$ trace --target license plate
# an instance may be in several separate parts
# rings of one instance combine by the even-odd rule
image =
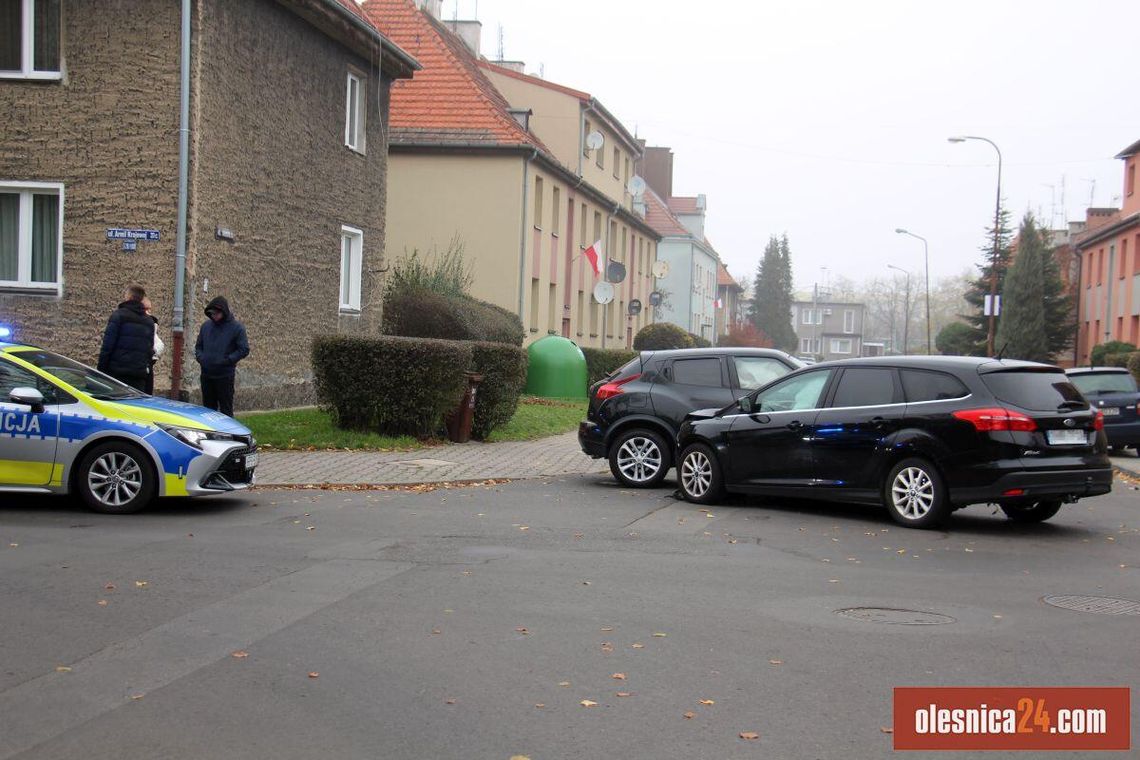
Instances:
[[[1047,432],[1047,440],[1050,445],[1082,445],[1087,444],[1087,435],[1085,431],[1081,430],[1051,430]]]
[[[1120,408],[1112,407],[1105,408],[1098,409],[1103,413],[1104,416],[1113,416],[1120,415],[1121,411]]]
[[[245,469],[250,470],[254,469],[257,465],[258,461],[258,453],[252,453],[245,456]]]

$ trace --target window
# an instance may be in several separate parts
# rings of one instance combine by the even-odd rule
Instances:
[[[803,354],[816,354],[821,353],[821,340],[818,338],[802,338],[800,341],[800,352]]]
[[[739,388],[746,390],[754,390],[788,373],[790,369],[780,361],[764,357],[734,357],[733,361],[737,374]]]
[[[595,158],[596,166],[601,169],[604,169],[604,148],[598,148],[595,152]]]
[[[819,309],[803,308],[802,311],[802,324],[809,325],[813,324],[818,325],[822,325],[823,310]]]
[[[1135,186],[1136,171],[1135,158],[1133,161],[1129,163],[1128,169],[1127,196],[1131,196],[1134,194]]]
[[[845,338],[843,339],[831,339],[830,344],[830,349],[831,353],[840,354],[850,354],[852,351],[852,339]]]
[[[894,370],[886,368],[847,368],[841,377],[831,407],[842,407],[873,406],[895,403],[896,399],[894,380]]]
[[[1121,244],[1121,249],[1118,261],[1118,277],[1122,279],[1125,277],[1125,265],[1127,242],[1125,238]],[[1110,256],[1115,256],[1115,244],[1110,247]]]
[[[770,412],[797,411],[818,408],[821,395],[831,375],[832,370],[819,370],[800,374],[779,383],[757,394],[753,408],[758,412]]]
[[[534,188],[534,211],[533,226],[541,230],[543,223],[543,204],[544,182],[542,177],[536,177]]]
[[[969,395],[969,391],[958,379],[944,373],[906,369],[902,369],[900,373],[906,400],[911,403],[963,398]]]
[[[583,155],[589,157],[590,150],[585,140],[592,131],[592,124],[587,118],[584,123],[583,136],[583,143],[582,147]]]
[[[1100,285],[1102,284],[1104,269],[1104,248],[1099,249],[1096,268],[1096,284]]]
[[[17,387],[39,388],[41,383],[37,381],[37,377],[30,372],[5,360],[0,359],[0,401],[7,402],[10,394]]]
[[[1091,250],[1086,257],[1085,280],[1086,284],[1086,288],[1091,288],[1093,278],[1094,258],[1094,254]]]
[[[1015,370],[981,374],[982,381],[998,400],[1015,405],[1025,410],[1056,412],[1062,405],[1070,403],[1079,404],[1078,411],[1086,406],[1087,402],[1072,384],[1067,375],[1060,371]]]
[[[554,236],[558,236],[560,231],[560,189],[556,186],[552,188],[552,208],[551,231]]]
[[[0,289],[10,289],[59,292],[62,284],[62,261],[63,185],[55,183],[0,183]]]
[[[587,241],[587,207],[584,202],[581,206],[581,211],[579,223],[579,247],[583,250],[594,241]]]
[[[620,162],[620,151],[618,147],[613,147],[613,178],[619,178]]]
[[[61,0],[0,0],[0,78],[59,79],[61,56],[60,44]]]
[[[346,95],[346,112],[345,145],[351,149],[360,153],[364,153],[364,89],[362,77],[350,72],[347,76]]]
[[[855,312],[852,310],[845,310],[844,312],[843,333],[854,333],[855,329]]]
[[[624,160],[624,169],[623,180],[627,188],[630,180],[630,160],[628,156]]]
[[[674,360],[672,367],[673,381],[679,384],[694,385],[708,387],[722,387],[721,364],[720,358],[709,358]]]
[[[340,285],[340,310],[360,312],[361,304],[361,286],[363,233],[359,229],[347,226],[342,226],[341,274]]]

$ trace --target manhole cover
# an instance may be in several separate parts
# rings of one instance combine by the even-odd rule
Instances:
[[[1130,600],[1092,596],[1066,595],[1043,596],[1042,601],[1050,605],[1060,608],[1096,614],[1117,615],[1140,615],[1140,602]]]
[[[942,625],[956,622],[955,618],[941,614],[905,609],[866,607],[856,607],[836,610],[836,614],[865,622],[902,625]]]

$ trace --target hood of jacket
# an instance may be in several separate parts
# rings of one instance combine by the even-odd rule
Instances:
[[[204,312],[208,317],[210,311],[219,310],[224,314],[222,322],[227,322],[233,319],[227,300],[221,296],[217,296],[210,301],[205,307]]]

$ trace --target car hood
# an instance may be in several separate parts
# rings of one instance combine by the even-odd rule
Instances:
[[[203,429],[239,435],[251,435],[250,430],[229,416],[200,406],[158,397],[139,398],[114,401],[100,401],[99,405],[104,413],[115,413],[136,421],[160,425],[174,425],[197,429]]]

